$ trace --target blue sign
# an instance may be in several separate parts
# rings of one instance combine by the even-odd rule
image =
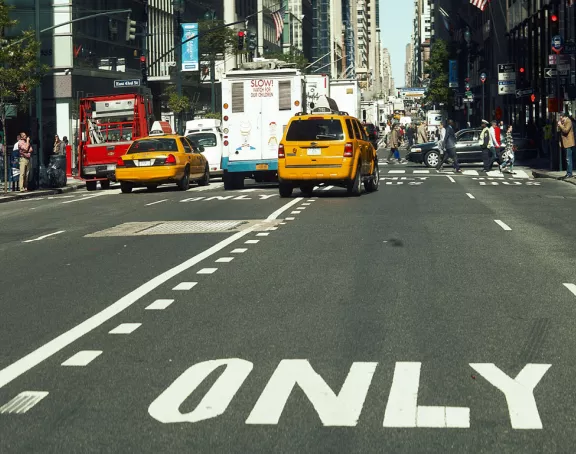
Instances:
[[[181,23],[182,31],[182,64],[181,71],[199,71],[199,63],[198,38],[190,39],[198,35],[198,23]]]
[[[459,84],[458,83],[458,62],[455,60],[450,60],[449,63],[449,88],[458,88]]]
[[[552,37],[551,42],[552,50],[557,53],[561,52],[564,46],[564,41],[561,35],[556,35]]]

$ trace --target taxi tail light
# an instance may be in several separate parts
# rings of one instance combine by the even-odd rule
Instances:
[[[346,143],[343,157],[353,157],[353,144],[351,143]]]
[[[118,157],[116,164],[117,167],[121,167],[125,166],[124,160],[120,157]]]
[[[170,154],[166,159],[165,161],[165,165],[175,165],[176,163],[176,159],[174,155]]]
[[[278,149],[278,158],[285,158],[284,144],[279,144]]]

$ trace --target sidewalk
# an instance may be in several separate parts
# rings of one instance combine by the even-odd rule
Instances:
[[[544,178],[560,180],[564,181],[571,184],[576,185],[576,178],[571,178],[564,180],[561,178],[567,173],[564,171],[553,171],[540,169],[532,170],[532,175],[536,178]]]
[[[40,189],[28,192],[3,192],[3,183],[1,183],[0,191],[0,203],[26,199],[42,197],[66,193],[85,188],[85,182],[81,180],[73,178],[68,178],[66,186],[62,188],[44,189]]]

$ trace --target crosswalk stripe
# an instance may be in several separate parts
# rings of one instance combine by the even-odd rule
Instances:
[[[475,170],[463,170],[462,173],[464,175],[469,175],[478,176],[479,174],[479,172]]]
[[[515,178],[519,178],[526,179],[530,178],[530,175],[525,172],[526,171],[520,170],[515,170],[515,175],[512,176]]]
[[[394,174],[402,174],[406,173],[406,170],[391,170],[387,173]]]
[[[430,170],[414,170],[414,174],[429,174],[430,172]]]

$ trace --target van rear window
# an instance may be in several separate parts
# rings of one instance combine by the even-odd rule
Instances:
[[[341,122],[339,119],[334,120],[328,119],[311,119],[307,120],[295,120],[290,125],[286,137],[286,141],[319,141],[344,140],[344,135]]]
[[[196,134],[191,134],[187,136],[188,139],[195,142],[199,145],[206,147],[215,147],[217,144],[217,139],[215,133],[194,133]]]

